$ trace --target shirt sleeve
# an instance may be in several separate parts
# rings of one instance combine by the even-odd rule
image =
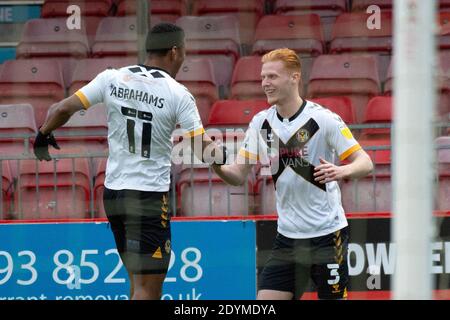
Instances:
[[[182,97],[178,105],[177,110],[177,122],[182,129],[186,131],[186,136],[190,137],[194,137],[201,134],[205,133],[201,120],[195,101],[194,97],[187,91]]]
[[[91,106],[103,102],[104,98],[104,93],[107,82],[106,80],[110,70],[105,70],[99,74],[91,81],[86,85],[74,93],[81,101],[85,109],[87,109]]]
[[[260,133],[260,127],[258,119],[255,116],[250,123],[248,128],[243,142],[239,151],[239,155],[243,157],[252,161],[259,161],[266,160],[267,156],[267,145],[263,141],[262,137]]]
[[[352,134],[350,130],[344,122],[339,115],[331,112],[327,117],[326,121],[327,125],[327,140],[330,147],[334,149],[338,155],[340,160],[345,160],[349,156],[355,152],[361,149],[361,147],[355,139]]]

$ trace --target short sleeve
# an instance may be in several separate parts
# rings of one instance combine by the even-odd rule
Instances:
[[[181,99],[177,107],[177,122],[183,130],[187,132],[186,136],[193,137],[205,133],[201,120],[195,101],[194,97],[186,90]]]
[[[338,155],[340,160],[344,160],[353,153],[361,149],[361,147],[355,139],[352,134],[350,130],[341,118],[336,114],[331,112],[326,115],[327,137],[328,144],[334,149]]]
[[[107,77],[111,70],[105,70],[99,74],[91,81],[86,85],[74,93],[78,96],[82,103],[84,108],[87,109],[91,106],[104,101],[104,95],[105,87],[107,84]]]
[[[267,155],[267,146],[263,141],[260,131],[261,127],[259,123],[259,118],[257,114],[251,121],[248,128],[243,142],[239,151],[239,155],[247,159],[254,161],[261,161],[262,159],[266,159]]]

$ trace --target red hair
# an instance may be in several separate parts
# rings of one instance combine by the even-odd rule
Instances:
[[[293,50],[286,48],[279,49],[273,50],[264,55],[261,60],[263,64],[267,62],[279,61],[283,62],[285,67],[295,72],[301,72],[301,64],[300,59],[297,54]]]

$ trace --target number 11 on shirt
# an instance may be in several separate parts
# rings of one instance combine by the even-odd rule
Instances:
[[[141,156],[145,158],[150,158],[151,144],[152,124],[149,122],[144,122],[143,124],[142,135]],[[136,153],[135,140],[135,121],[131,119],[127,119],[127,131],[129,147],[129,153]]]

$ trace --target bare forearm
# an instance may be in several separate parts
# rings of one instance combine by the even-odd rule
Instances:
[[[233,164],[229,165],[221,165],[223,166],[216,165],[212,165],[212,167],[216,174],[223,180],[228,184],[235,186],[243,185],[246,180],[247,174],[247,173],[243,172],[236,164]]]
[[[373,169],[373,165],[371,160],[369,156],[365,155],[364,156],[358,157],[351,163],[347,165],[344,166],[346,172],[345,177],[347,178],[356,179],[364,177],[371,173]]]
[[[69,120],[73,113],[64,109],[65,108],[61,108],[61,103],[57,103],[50,108],[48,112],[47,117],[44,123],[40,129],[41,133],[46,134],[47,134],[58,128],[62,126]]]
[[[190,147],[194,154],[196,158],[202,162],[211,163],[218,161],[223,160],[223,149],[211,139],[208,135],[204,134],[205,135],[199,135],[195,137],[191,140],[191,144]]]

